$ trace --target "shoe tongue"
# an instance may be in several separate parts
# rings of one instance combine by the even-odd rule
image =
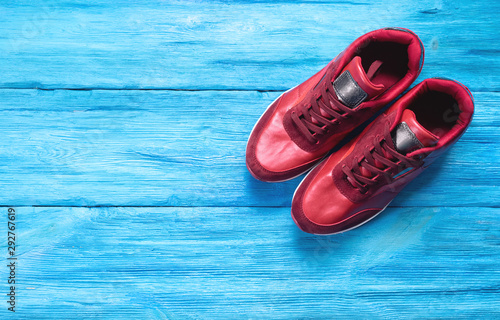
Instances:
[[[351,61],[342,71],[342,73],[337,77],[333,83],[333,87],[338,98],[343,104],[352,109],[356,108],[360,103],[374,98],[385,91],[385,86],[381,84],[377,85],[371,82],[370,78],[380,68],[381,62],[376,60],[371,66],[369,71],[370,77],[365,71],[362,65],[360,56],[356,56]]]
[[[424,147],[430,147],[435,145],[439,139],[439,137],[433,134],[426,129],[418,122],[414,113],[411,110],[407,109],[403,111],[400,123],[396,127],[391,133],[392,139],[395,147],[398,152],[404,155]],[[366,177],[371,178],[373,174],[361,166],[360,173]],[[384,168],[384,164],[376,160],[374,165],[380,168]],[[391,157],[384,149],[383,151],[386,157]]]
[[[417,120],[413,111],[406,109],[402,113],[401,121],[391,133],[392,139],[395,147],[398,152],[404,155],[419,149],[426,147],[430,147],[435,145],[439,139],[439,137],[433,134],[423,127]]]

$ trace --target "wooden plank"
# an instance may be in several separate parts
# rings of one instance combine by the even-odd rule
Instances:
[[[427,49],[426,64],[421,79],[432,76],[444,76],[457,79],[477,91],[499,91],[500,73],[490,71],[500,69],[497,13],[500,9],[500,3],[494,0],[473,2],[462,0],[447,2],[426,1],[372,2],[356,0],[348,2],[328,1],[301,1],[297,3],[248,1],[226,3],[147,0],[135,3],[127,1],[106,0],[53,2],[48,0],[41,2],[22,0],[14,3],[6,1],[0,3],[1,22],[0,27],[0,88],[151,88],[285,90],[303,81],[320,69],[357,37],[371,30],[389,26],[407,27],[418,33]]]
[[[498,21],[499,1],[432,1],[385,3],[322,1],[234,1],[230,2],[144,0],[140,2],[100,0],[55,2],[21,0],[0,2],[0,117],[0,205],[17,205],[18,280],[18,318],[27,319],[215,319],[245,319],[418,318],[489,319],[500,318],[499,214],[500,182],[499,115],[500,94]],[[349,233],[328,237],[314,236],[298,231],[289,215],[291,196],[300,179],[276,185],[257,182],[245,171],[244,150],[248,133],[264,109],[281,91],[300,83],[322,67],[356,37],[371,30],[388,26],[410,27],[420,35],[427,50],[425,67],[419,81],[430,76],[445,76],[459,80],[473,89],[478,109],[473,124],[460,143],[405,190],[379,218]],[[22,90],[25,88],[107,89],[83,91]],[[0,309],[0,318],[11,318],[5,307]],[[7,279],[7,267],[1,267],[0,278]],[[3,295],[8,290],[5,282],[0,288]],[[112,206],[97,208],[82,208],[77,206]]]
[[[265,108],[279,93],[205,91],[201,92],[97,90],[91,91],[64,91],[16,90],[0,90],[3,101],[0,108],[1,126],[0,203],[14,205],[115,206],[289,206],[294,189],[301,179],[278,184],[261,183],[252,178],[245,168],[244,156],[247,137],[257,119]],[[392,205],[398,206],[499,206],[500,156],[498,125],[500,121],[496,107],[500,99],[500,93],[477,93],[476,100],[478,105],[476,117],[471,128],[446,156],[429,168],[427,173],[412,183]]]
[[[287,208],[17,208],[19,264],[18,313],[27,319],[137,318],[176,319],[224,318],[321,319],[363,317],[372,319],[385,318],[468,318],[491,319],[499,317],[500,270],[499,265],[500,209],[496,208],[390,208],[370,223],[347,233],[329,237],[312,236],[299,231],[293,224]],[[6,308],[0,308],[0,314],[6,314]]]

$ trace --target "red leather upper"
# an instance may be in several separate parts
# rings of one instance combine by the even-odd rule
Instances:
[[[275,101],[261,117],[252,132],[247,145],[246,160],[249,171],[257,178],[264,181],[280,181],[292,178],[308,170],[314,165],[352,130],[363,122],[406,89],[419,74],[423,58],[423,50],[420,41],[416,35],[407,30],[380,29],[369,33],[359,38],[341,54],[320,71],[302,84],[286,92]],[[335,132],[316,144],[311,145],[301,142],[300,134],[296,133],[291,126],[286,127],[287,114],[311,100],[314,96],[316,87],[320,81],[329,81],[339,74],[355,56],[357,47],[368,40],[379,39],[383,41],[389,41],[394,38],[409,43],[408,50],[408,73],[403,78],[390,88],[381,93],[380,86],[372,84],[369,88],[363,83],[362,88],[377,98],[363,103],[357,108],[355,116],[341,124]],[[356,78],[362,73],[351,70]],[[357,66],[351,64],[351,69]]]
[[[454,81],[439,79],[427,79],[412,89],[385,112],[378,117],[356,138],[347,144],[337,152],[328,157],[322,164],[309,173],[296,191],[292,204],[292,215],[299,227],[305,231],[313,233],[334,233],[344,231],[371,218],[391,202],[395,196],[412,180],[416,177],[443,152],[455,142],[465,131],[472,119],[473,109],[473,101],[469,91],[462,85]],[[425,147],[431,144],[424,144],[424,148],[415,151],[406,156],[425,157],[421,166],[416,167],[396,178],[390,183],[384,183],[366,196],[353,197],[357,191],[339,187],[334,176],[338,171],[347,157],[361,157],[364,149],[369,146],[370,137],[375,137],[385,125],[393,128],[403,120],[412,122],[411,115],[406,108],[419,96],[430,90],[437,90],[452,95],[458,103],[461,112],[459,119],[449,131],[439,138],[438,143],[432,142],[433,147]],[[433,135],[429,133],[421,132],[416,135],[423,139],[429,139]]]
[[[324,148],[313,154],[306,152],[300,148],[292,141],[283,127],[283,117],[286,112],[304,98],[315,84],[321,79],[328,67],[328,66],[300,85],[284,93],[276,102],[277,104],[269,121],[263,125],[256,147],[255,154],[261,166],[270,171],[277,172],[286,171],[308,163],[313,163],[320,158],[329,150],[329,146],[325,144]]]

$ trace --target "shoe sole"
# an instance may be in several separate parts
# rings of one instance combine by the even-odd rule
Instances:
[[[392,201],[392,199],[387,205],[374,215],[370,218],[364,221],[359,224],[347,229],[337,232],[322,234],[314,233],[310,233],[316,235],[325,236],[343,233],[352,230],[361,226],[370,221],[376,217],[387,208]],[[319,163],[313,167],[311,170],[297,187],[293,195],[292,199],[295,198],[295,194],[307,177],[312,171]],[[295,218],[294,214],[292,213],[291,215],[293,220],[298,227],[300,225]],[[299,227],[299,229],[303,230]]]

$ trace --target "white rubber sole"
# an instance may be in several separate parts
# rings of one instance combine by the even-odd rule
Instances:
[[[370,221],[376,217],[386,209],[392,201],[392,199],[388,204],[377,213],[375,215],[359,224],[352,227],[348,229],[337,232],[324,234],[311,233],[315,235],[326,236],[343,233],[352,230],[361,226]],[[292,199],[295,198],[296,193],[309,174],[311,174],[312,170],[323,161],[320,161],[319,163],[312,168],[297,187],[293,195]],[[300,225],[299,224],[296,220],[293,214],[291,214],[293,220],[298,227]]]
[[[339,232],[328,234],[315,234],[318,235],[327,235],[338,234],[346,232],[352,230],[361,226],[375,218],[381,213],[389,206],[390,202],[376,214],[370,218],[357,225],[345,230]],[[392,203],[392,200],[391,201]]]
[[[388,204],[376,214],[369,219],[368,219],[357,225],[345,230],[337,232],[324,234],[313,233],[311,234],[322,236],[327,236],[331,235],[344,233],[359,227],[370,221],[375,218],[387,208],[390,203]],[[298,225],[297,221],[296,221],[294,216],[292,214],[292,218],[297,225]]]

